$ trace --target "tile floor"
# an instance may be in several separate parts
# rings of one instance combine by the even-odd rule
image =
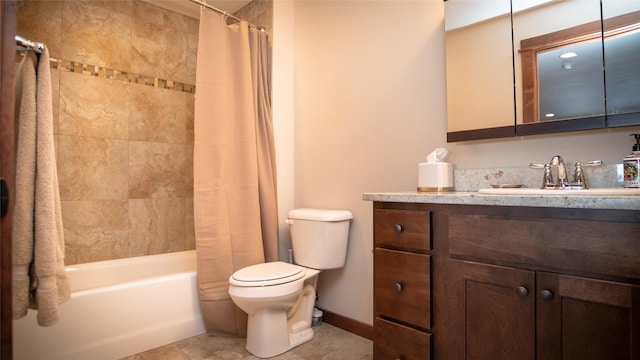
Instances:
[[[373,360],[373,346],[371,341],[338,328],[326,323],[314,328],[315,334],[312,340],[293,349],[281,355],[271,358],[279,360]],[[255,360],[260,359],[247,352],[244,346],[245,338],[225,338],[200,335],[125,358],[121,360],[228,360]]]

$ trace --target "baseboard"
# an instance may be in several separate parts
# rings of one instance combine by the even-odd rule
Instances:
[[[352,333],[370,340],[373,340],[373,326],[363,323],[341,315],[328,311],[324,309],[320,309],[323,311],[323,321],[327,323]]]

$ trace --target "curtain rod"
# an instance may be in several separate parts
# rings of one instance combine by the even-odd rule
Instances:
[[[20,47],[21,49],[26,50],[31,50],[36,52],[37,53],[43,53],[45,48],[45,44],[38,42],[34,42],[30,40],[24,38],[18,35],[15,35],[15,37],[16,45]]]
[[[216,12],[224,16],[224,17],[228,17],[233,19],[239,22],[243,21],[243,20],[231,14],[227,11],[222,10],[210,5],[206,3],[206,0],[189,0],[192,2],[198,4]],[[261,31],[265,31],[264,27],[253,25],[255,24],[248,23],[249,27],[252,27]]]

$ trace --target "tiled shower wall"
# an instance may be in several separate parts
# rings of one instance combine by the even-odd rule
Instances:
[[[19,1],[17,33],[28,39],[45,43],[52,58],[52,81],[58,166],[66,246],[66,263],[70,264],[194,249],[192,169],[194,85],[198,30],[198,20],[168,11],[137,0],[111,1]]]
[[[19,0],[17,34],[31,40],[45,43],[52,59],[52,79],[54,123],[66,248],[65,264],[71,264],[195,249],[193,221],[193,118],[195,73],[198,36],[198,20],[136,0],[96,1]],[[255,0],[235,15],[266,28],[270,36],[272,28],[272,0]]]

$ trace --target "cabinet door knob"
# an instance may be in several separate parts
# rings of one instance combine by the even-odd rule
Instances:
[[[519,297],[526,297],[528,294],[528,290],[526,287],[522,286],[518,286],[516,289],[516,292]]]
[[[554,296],[553,292],[547,289],[543,289],[540,294],[542,299],[546,301],[548,301],[552,300]]]
[[[400,293],[402,291],[402,287],[403,288],[401,283],[395,283],[394,286],[395,291],[398,293]]]
[[[403,232],[403,228],[402,225],[398,224],[397,223],[394,227],[395,232],[399,233]]]

